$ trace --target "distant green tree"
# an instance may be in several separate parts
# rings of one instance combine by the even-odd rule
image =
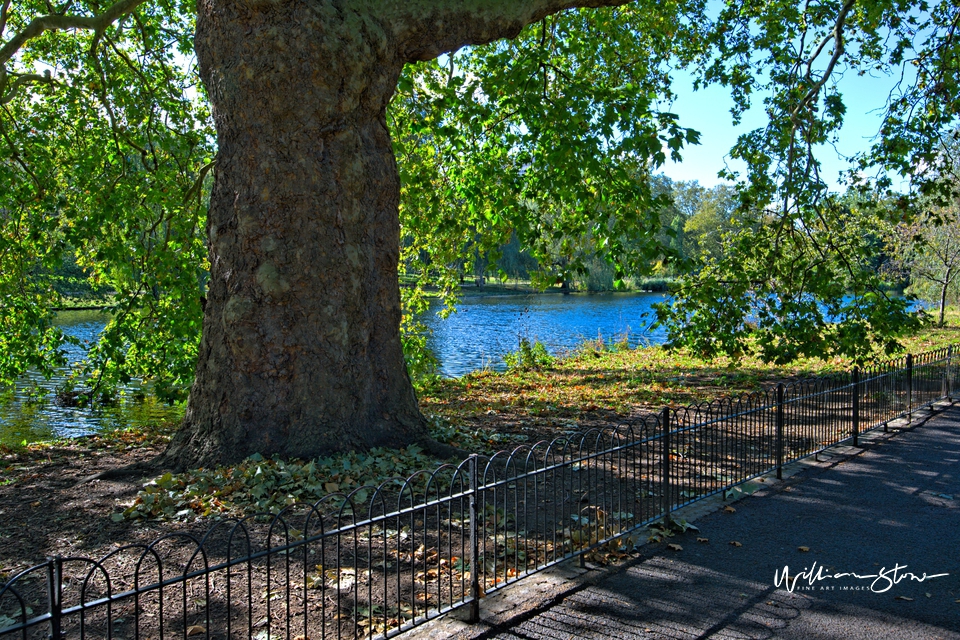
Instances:
[[[498,272],[502,278],[529,279],[531,273],[539,267],[537,261],[520,245],[519,238],[514,234],[508,243],[502,246],[499,251],[500,255],[496,263]]]
[[[696,210],[688,217],[684,225],[685,252],[696,260],[702,261],[711,258],[719,258],[723,250],[722,237],[737,230],[738,224],[734,215],[738,204],[735,190],[731,186],[721,185],[708,189],[693,185],[690,190],[699,188],[700,192],[696,198],[697,202]]]
[[[908,291],[923,299],[936,303],[938,308],[937,321],[939,326],[944,326],[948,295],[955,297],[957,286],[960,281],[960,207],[955,204],[951,206],[934,208],[914,223],[898,225],[891,235],[891,252],[893,265],[907,275],[912,280]]]
[[[806,225],[790,224],[781,216],[761,213],[751,216],[738,209],[738,224],[724,238],[719,251],[704,262],[694,275],[682,280],[673,301],[658,306],[658,322],[667,326],[670,346],[685,346],[706,357],[756,352],[767,361],[786,363],[803,356],[825,358],[840,355],[861,359],[869,357],[877,347],[889,354],[897,348],[896,338],[918,326],[919,318],[909,310],[910,301],[887,293],[883,274],[876,269],[876,244],[866,229],[880,229],[886,222],[884,201],[853,203],[841,197],[823,198],[817,213]]]
[[[865,358],[878,349],[887,352],[899,348],[897,337],[918,323],[909,301],[888,295],[873,262],[875,254],[862,230],[913,219],[931,198],[940,206],[950,201],[959,185],[938,179],[944,163],[939,149],[955,128],[960,110],[960,38],[955,37],[960,16],[955,2],[764,2],[725,2],[706,41],[712,53],[698,75],[700,84],[720,83],[733,89],[735,122],[761,96],[768,123],[739,137],[729,156],[747,165],[742,174],[727,169],[722,176],[737,183],[738,219],[744,223],[723,248],[720,260],[684,279],[671,304],[660,307],[659,319],[668,328],[671,343],[715,355],[756,350],[765,358],[783,362],[802,355],[824,357],[835,355]],[[847,110],[838,77],[879,73],[902,78],[887,100],[877,136],[871,148],[855,156],[849,184],[896,206],[854,207],[830,191],[817,156],[836,141]],[[910,182],[910,192],[901,195],[892,189],[896,179]]]

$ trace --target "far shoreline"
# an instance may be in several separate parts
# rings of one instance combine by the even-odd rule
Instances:
[[[635,288],[594,290],[562,288],[556,285],[543,289],[526,284],[502,284],[498,282],[488,282],[481,286],[465,283],[461,285],[459,292],[459,298],[479,298],[501,296],[532,295],[589,295],[612,294],[647,294],[656,293],[669,295],[671,286],[675,282],[671,279],[659,281],[662,285],[650,288]],[[439,289],[429,286],[424,289],[428,298],[440,298]],[[401,283],[401,288],[413,288],[413,284]]]

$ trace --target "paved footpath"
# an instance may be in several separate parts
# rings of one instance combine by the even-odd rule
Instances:
[[[960,404],[917,426],[892,435],[873,438],[861,455],[811,467],[773,486],[735,503],[735,513],[716,511],[697,520],[698,532],[688,532],[669,541],[683,546],[681,551],[670,551],[662,544],[644,546],[642,559],[592,585],[586,584],[540,612],[481,633],[478,637],[510,640],[604,638],[871,639],[960,639]],[[823,567],[822,580],[799,578],[793,591],[774,585],[775,574],[787,566],[791,575]],[[877,578],[825,577],[842,572],[881,576]],[[919,582],[905,574],[948,574]]]

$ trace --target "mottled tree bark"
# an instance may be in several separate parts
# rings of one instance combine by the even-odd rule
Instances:
[[[306,458],[335,451],[427,441],[427,431],[404,362],[400,344],[398,174],[384,115],[404,62],[429,58],[462,45],[515,35],[526,24],[567,6],[620,3],[504,0],[460,1],[199,0],[196,45],[202,77],[212,101],[219,151],[208,225],[211,272],[197,372],[183,426],[168,451],[168,461],[181,467],[233,462],[255,452]]]

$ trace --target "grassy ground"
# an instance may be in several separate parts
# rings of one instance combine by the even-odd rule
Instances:
[[[513,443],[546,438],[669,406],[690,404],[762,389],[779,382],[850,369],[851,363],[839,358],[828,361],[804,360],[785,366],[768,365],[755,358],[703,360],[684,352],[671,352],[661,347],[629,348],[587,342],[574,352],[540,368],[502,372],[478,371],[456,379],[437,379],[418,391],[422,410],[432,420],[437,438],[476,451],[504,448]],[[114,449],[146,440],[157,446],[168,439],[175,427],[165,424],[162,428],[155,425],[83,439],[82,444],[72,441],[30,444],[26,447],[0,446],[0,455],[23,453],[32,448],[36,453],[49,448]],[[960,342],[960,310],[951,310],[944,328],[929,326],[916,335],[903,339],[904,352],[920,353]]]
[[[770,366],[754,359],[704,361],[682,352],[669,352],[660,347],[631,348],[586,343],[576,352],[535,369],[498,372],[481,371],[456,379],[436,380],[419,391],[422,410],[432,420],[434,437],[471,452],[485,453],[611,424],[670,405],[683,405],[756,390],[782,381],[849,369],[850,363],[838,358],[830,361],[801,361],[788,366]],[[113,519],[166,519],[187,512],[192,516],[224,514],[281,506],[262,504],[272,477],[278,475],[302,477],[281,499],[318,499],[327,493],[350,490],[431,466],[433,461],[414,446],[402,451],[378,450],[363,454],[348,454],[308,463],[253,460],[222,469],[198,470],[160,478],[140,491],[135,499],[114,507]],[[166,423],[84,438],[0,448],[0,488],[32,482],[40,469],[68,463],[82,469],[85,459],[93,462],[107,455],[117,465],[137,460],[148,450],[161,452],[177,426]],[[904,341],[905,352],[919,353],[960,342],[960,312],[952,312],[944,328],[929,327]]]
[[[945,315],[945,327],[930,326],[914,336],[908,337],[902,340],[905,347],[905,352],[917,353],[936,349],[960,342],[960,309],[949,308]]]
[[[775,383],[849,369],[853,364],[841,358],[829,360],[803,360],[784,366],[766,364],[755,358],[703,360],[684,352],[670,352],[661,347],[631,349],[586,343],[576,352],[540,368],[502,372],[480,371],[460,378],[436,380],[421,390],[420,399],[424,412],[437,418],[440,424],[455,425],[465,432],[498,430],[502,434],[547,438],[574,427],[582,427],[659,409],[666,405],[685,405],[758,390]],[[916,335],[903,339],[905,352],[920,353],[960,341],[960,312],[953,311],[943,328],[929,326]]]

